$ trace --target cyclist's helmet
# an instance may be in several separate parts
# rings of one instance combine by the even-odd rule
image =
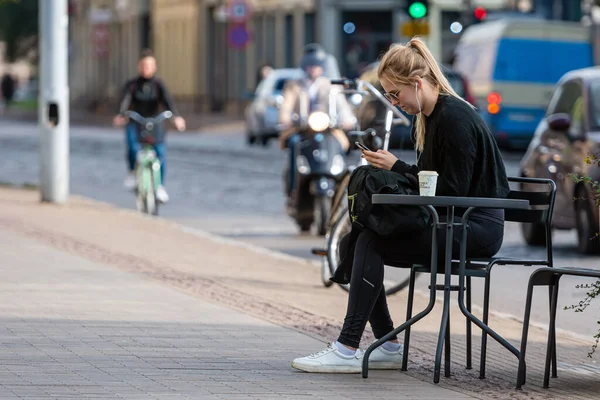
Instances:
[[[327,58],[327,54],[321,49],[316,49],[312,51],[305,52],[301,60],[300,65],[301,68],[304,69],[311,66],[320,66],[324,69]]]

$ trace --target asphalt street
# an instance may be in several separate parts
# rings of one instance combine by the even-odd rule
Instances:
[[[322,246],[324,239],[309,235],[300,235],[292,220],[285,213],[281,170],[285,162],[285,154],[272,143],[267,147],[247,147],[242,131],[213,133],[190,133],[172,134],[168,139],[168,169],[165,183],[172,200],[160,209],[160,216],[194,229],[199,229],[305,259],[317,261],[309,252],[312,247]],[[116,129],[92,127],[72,127],[70,134],[70,188],[72,193],[111,203],[124,208],[135,209],[135,196],[122,188],[126,171],[124,135]],[[21,184],[39,184],[39,130],[34,123],[0,120],[0,183]],[[526,284],[531,269],[527,267],[497,267],[493,273],[491,305],[495,312],[522,318]],[[584,256],[577,253],[575,232],[554,232],[556,265],[578,267],[599,268],[599,257]],[[559,310],[558,327],[589,338],[597,332],[598,308],[593,306],[585,314]],[[518,225],[508,223],[501,254],[543,257],[542,250],[524,245]],[[575,278],[562,278],[559,307],[577,303],[585,293],[585,289],[576,289],[575,284],[585,282]],[[547,296],[540,290],[537,296],[533,320],[543,323],[547,322]],[[504,158],[508,175],[518,175],[521,153],[505,153]],[[414,151],[402,151],[397,154],[407,162],[415,161]],[[481,284],[475,284],[474,303],[481,299]],[[426,290],[426,279],[419,279],[418,288]],[[307,262],[307,268],[314,267]]]

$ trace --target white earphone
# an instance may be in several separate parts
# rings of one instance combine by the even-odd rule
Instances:
[[[421,113],[421,107],[420,102],[418,98],[418,82],[415,82],[415,95],[416,99],[419,109],[419,113]]]

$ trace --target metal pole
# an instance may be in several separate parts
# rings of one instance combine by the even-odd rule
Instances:
[[[69,117],[68,58],[68,29],[67,0],[39,0],[39,12],[40,35],[39,40],[40,56],[40,82],[39,105],[40,143],[40,172],[41,198],[42,202],[64,203],[68,200],[69,190]]]

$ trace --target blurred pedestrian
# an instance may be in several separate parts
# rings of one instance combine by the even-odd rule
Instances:
[[[261,63],[257,71],[256,80],[256,87],[272,72],[273,68],[272,64],[268,62],[264,62],[262,63]]]
[[[8,108],[13,99],[16,88],[16,81],[9,73],[5,73],[2,78],[0,85],[2,96],[4,100],[5,107]]]

